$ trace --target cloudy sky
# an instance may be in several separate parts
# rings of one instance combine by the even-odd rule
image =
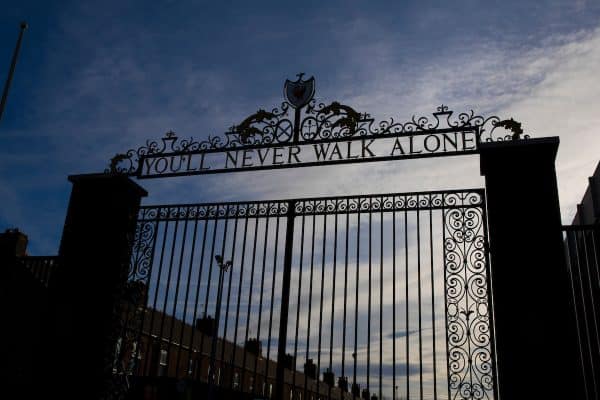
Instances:
[[[443,102],[456,112],[474,109],[478,114],[517,118],[532,136],[560,136],[561,142],[557,165],[564,222],[569,222],[598,159],[600,114],[596,109],[600,88],[596,74],[600,59],[600,3],[591,0],[564,1],[440,2],[219,2],[158,1],[154,2],[14,2],[0,14],[0,76],[6,76],[21,19],[29,22],[4,118],[0,123],[0,228],[17,227],[29,234],[32,254],[56,253],[70,188],[66,175],[102,171],[114,154],[162,136],[167,130],[198,138],[219,134],[256,110],[280,105],[283,81],[302,71],[317,78],[317,98],[325,101],[340,100],[381,120],[390,117],[406,120],[415,115],[428,115]],[[141,182],[152,193],[145,203],[238,199],[254,199],[306,195],[374,193],[482,186],[477,159],[460,157],[420,161],[388,162],[339,167],[235,174]]]
[[[563,223],[569,223],[598,160],[600,115],[598,111],[600,50],[600,2],[589,0],[538,1],[370,2],[200,2],[182,1],[14,2],[0,13],[0,78],[7,75],[21,19],[29,22],[6,110],[0,125],[0,229],[17,227],[29,235],[31,255],[56,254],[70,191],[67,175],[104,171],[112,156],[172,130],[184,137],[218,135],[260,108],[270,109],[281,104],[283,82],[302,72],[316,77],[316,98],[327,103],[336,99],[378,119],[408,120],[413,116],[429,116],[442,103],[457,113],[473,109],[477,114],[517,118],[531,137],[560,136],[557,166]],[[216,175],[140,181],[150,193],[144,204],[264,199],[483,187],[476,156]]]

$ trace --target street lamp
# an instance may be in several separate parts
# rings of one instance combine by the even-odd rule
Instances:
[[[223,257],[220,255],[215,255],[215,260],[220,269],[216,307],[215,320],[212,335],[212,342],[209,369],[209,382],[208,399],[212,400],[214,397],[215,362],[217,338],[220,315],[222,296],[222,292],[225,274],[232,265],[232,261],[230,260],[223,263]]]

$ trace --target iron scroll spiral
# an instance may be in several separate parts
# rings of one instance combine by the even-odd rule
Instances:
[[[485,252],[484,215],[481,205],[477,203],[478,196],[470,194],[465,196],[448,196],[446,203],[454,205],[466,205],[467,207],[445,209],[444,214],[445,235],[444,244],[444,251],[446,298],[448,373],[449,387],[452,399],[493,399],[493,377],[490,323],[487,280],[487,266]]]

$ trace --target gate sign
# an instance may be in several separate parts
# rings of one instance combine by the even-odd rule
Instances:
[[[496,116],[486,118],[473,112],[461,113],[455,118],[447,106],[442,105],[429,117],[415,117],[403,123],[390,119],[377,122],[367,113],[361,113],[349,106],[334,102],[328,105],[316,102],[313,98],[315,88],[314,77],[304,82],[300,73],[296,82],[286,81],[285,90],[286,101],[270,111],[260,110],[233,126],[222,136],[209,137],[203,141],[178,137],[174,132],[170,131],[159,141],[147,141],[146,145],[112,157],[108,173],[120,173],[146,178],[297,167],[442,156],[473,154],[477,153],[481,142],[490,141],[521,139],[522,131],[520,123],[511,119],[502,121]],[[502,128],[503,134],[493,134],[497,128]]]

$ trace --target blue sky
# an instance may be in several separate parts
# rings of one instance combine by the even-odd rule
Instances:
[[[172,129],[183,136],[203,137],[220,133],[258,109],[279,106],[283,81],[301,71],[317,77],[317,98],[327,101],[339,100],[381,119],[390,117],[409,119],[413,114],[428,115],[442,102],[457,112],[472,109],[487,115],[514,116],[532,136],[560,135],[562,143],[557,164],[564,220],[569,222],[597,160],[597,100],[600,90],[595,72],[600,58],[600,3],[591,1],[493,2],[458,1],[454,2],[195,2],[175,1],[137,2],[42,2],[25,1],[5,6],[0,18],[0,77],[6,76],[21,19],[29,22],[4,118],[0,123],[0,228],[17,227],[29,234],[32,254],[56,253],[70,188],[66,175],[102,171],[114,154],[139,145]],[[347,194],[482,186],[476,158],[456,158],[271,172],[247,173],[141,182],[152,193],[145,203],[270,198],[304,195]]]
[[[0,79],[6,76],[21,19],[29,22],[5,114],[0,124],[0,229],[18,227],[29,235],[31,255],[56,254],[70,191],[67,175],[104,171],[113,155],[160,137],[168,130],[200,139],[221,133],[259,109],[276,107],[281,103],[283,82],[301,72],[315,76],[317,84],[316,98],[325,102],[338,100],[379,119],[409,120],[413,115],[430,115],[441,103],[458,113],[472,109],[477,113],[517,119],[531,137],[559,136],[561,141],[557,163],[563,222],[569,224],[598,159],[600,115],[598,111],[600,50],[600,2],[588,0],[542,1],[508,1],[398,2],[347,1],[343,2],[206,2],[174,1],[134,2],[14,2],[0,13]],[[150,193],[144,204],[264,199],[483,187],[477,157],[472,156],[190,177],[140,181]]]

